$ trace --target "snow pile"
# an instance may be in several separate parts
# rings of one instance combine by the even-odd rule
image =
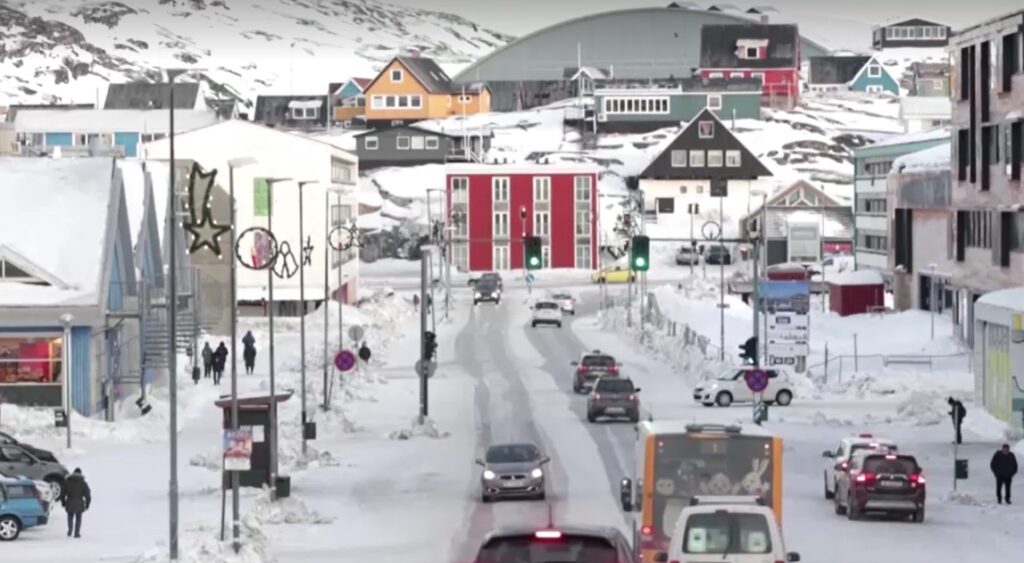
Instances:
[[[231,539],[220,541],[219,530],[215,530],[212,526],[200,528],[201,535],[188,531],[182,536],[178,563],[267,563],[275,561],[268,547],[268,538],[257,524],[244,519],[241,524],[241,550],[236,554],[233,549]],[[146,552],[135,563],[163,563],[169,560],[169,551],[165,548],[157,548]]]
[[[849,271],[837,274],[828,278],[828,283],[839,286],[881,285],[884,283],[882,276],[877,270],[857,270]]]
[[[257,501],[253,508],[246,517],[248,524],[256,523],[260,525],[271,525],[288,524],[292,525],[325,524],[331,523],[335,519],[323,515],[309,508],[301,499],[294,497],[279,499],[275,501],[271,499],[270,491],[268,490]]]
[[[951,143],[945,143],[937,146],[903,156],[895,160],[892,167],[892,172],[902,173],[923,172],[933,170],[949,170],[951,165]]]
[[[984,503],[979,500],[973,495],[969,493],[957,491],[950,491],[941,497],[941,502],[948,504],[953,504],[965,506],[972,506],[977,507],[984,506]]]
[[[421,424],[417,417],[412,420],[409,427],[393,431],[388,435],[389,439],[396,440],[408,440],[417,437],[423,437],[437,439],[446,438],[450,436],[449,432],[439,430],[435,422],[428,417]]]
[[[1024,435],[1019,428],[996,418],[978,404],[972,408],[968,408],[968,412],[963,421],[963,429],[979,437],[984,440],[999,443],[1011,443],[1021,439]],[[945,411],[949,410],[947,405]]]
[[[948,405],[944,396],[940,393],[932,391],[916,391],[911,392],[907,398],[900,402],[897,408],[897,414],[904,420],[909,421],[916,426],[927,426],[939,424],[948,419]]]

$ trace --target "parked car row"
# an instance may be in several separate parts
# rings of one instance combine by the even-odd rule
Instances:
[[[69,472],[56,458],[52,452],[21,442],[9,434],[0,432],[0,541],[14,541],[24,529],[47,524],[52,503],[61,498],[65,479]]]
[[[851,520],[857,520],[867,513],[882,513],[907,518],[917,523],[923,522],[925,517],[926,481],[921,467],[914,456],[900,452],[894,441],[869,434],[861,434],[842,439],[835,450],[825,450],[822,455],[828,460],[824,473],[824,497],[833,501],[835,514],[845,515]]]

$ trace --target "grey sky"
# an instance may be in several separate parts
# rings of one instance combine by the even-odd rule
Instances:
[[[966,27],[995,16],[1021,9],[1024,4],[1019,0],[852,0],[700,0],[697,4],[702,7],[714,4],[735,6],[744,9],[753,6],[772,6],[779,11],[779,20],[801,24],[802,34],[834,48],[865,49],[870,47],[870,27],[878,22],[895,18],[915,16],[934,20],[958,28]],[[385,0],[392,3],[455,13],[490,28],[517,36],[569,19],[592,13],[637,7],[666,6],[671,0],[652,1],[636,0]]]

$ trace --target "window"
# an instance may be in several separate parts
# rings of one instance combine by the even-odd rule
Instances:
[[[343,225],[352,218],[352,205],[343,205],[333,204],[330,209],[332,225],[338,226],[339,225]]]
[[[688,518],[683,542],[683,552],[698,554],[770,554],[772,550],[771,538],[768,521],[763,514],[733,512],[723,511],[693,514]]]
[[[458,271],[469,271],[468,250],[467,244],[459,244],[454,246],[454,265]]]
[[[411,150],[423,150],[425,145],[423,136],[411,136]]]
[[[550,246],[544,245],[542,248],[542,268],[551,268],[550,261]]]
[[[415,108],[422,108],[422,100],[421,96],[417,94],[418,95],[413,95],[409,96],[410,100],[410,107]]]
[[[938,37],[941,39],[945,39],[947,36],[947,28],[943,27],[938,28],[939,32]]]
[[[868,76],[874,78],[881,77],[881,68],[878,64],[873,64],[868,66]]]
[[[551,177],[533,177],[533,200],[541,202],[545,202],[550,200]]]
[[[887,241],[887,237],[880,235],[875,235],[864,233],[858,233],[860,239],[858,249],[884,253],[888,251]]]
[[[672,167],[687,167],[687,150],[671,150],[671,163]]]
[[[255,178],[253,181],[253,217],[267,217],[269,212],[269,186],[265,178]]]
[[[388,108],[393,108],[397,107],[396,96],[392,95],[385,96],[385,106]]]
[[[749,59],[755,59],[759,58],[758,55],[758,48],[754,47],[747,47],[744,51],[744,58]]]
[[[726,167],[736,168],[741,166],[741,150],[727,150],[725,154],[725,159]]]
[[[407,108],[409,104],[408,97],[406,96],[397,96],[397,101],[399,109],[400,108]]]
[[[458,98],[458,102],[463,105],[467,104],[472,100],[472,96],[468,95],[460,95]]]
[[[745,77],[743,72],[731,72],[730,74],[730,78],[736,79],[740,79]]]
[[[723,167],[723,151],[719,150],[708,150],[707,153],[707,167]]]
[[[1020,252],[1024,251],[1024,211],[1016,211],[1011,218],[1011,229],[1010,250],[1014,252]]]
[[[492,184],[493,200],[496,202],[508,202],[509,198],[509,177],[496,177],[492,179]]]
[[[468,203],[468,178],[464,177],[453,177],[451,180],[451,196],[453,204],[464,204]]]
[[[507,212],[497,212],[493,214],[493,234],[494,238],[507,238],[509,235],[509,217]]]
[[[590,236],[591,227],[590,224],[590,211],[576,211],[575,216],[575,234],[582,237]]]
[[[332,162],[331,181],[336,184],[347,183],[352,183],[352,166],[339,158],[332,158]]]
[[[435,136],[430,136],[425,138],[425,148],[428,150],[435,150],[439,149],[439,138]]]
[[[679,187],[679,193],[683,195],[685,195],[687,192],[687,186],[684,185]]]
[[[366,137],[364,141],[364,148],[367,150],[378,150],[379,146],[379,139],[375,135],[370,137]]]
[[[709,94],[707,98],[707,107],[713,110],[722,108],[722,96],[718,94]]]
[[[1015,33],[1003,36],[1002,59],[1002,74],[1001,91],[1005,93],[1012,91],[1012,78],[1015,72],[1017,72],[1020,58],[1019,38],[1020,34]]]
[[[35,335],[23,337],[7,336],[0,338],[0,381],[7,383],[59,383],[61,373],[61,348],[62,338],[58,333],[53,335]],[[9,274],[15,274],[13,264],[5,263]]]
[[[590,245],[577,245],[575,248],[575,265],[577,269],[592,269]]]
[[[705,167],[705,151],[700,151],[690,150],[689,153],[689,163],[690,167]]]
[[[714,137],[714,121],[701,121],[698,123],[699,131],[699,138],[704,139],[709,139]]]
[[[506,245],[502,245],[493,247],[493,270],[509,270],[509,247]]]
[[[866,92],[868,93],[877,94],[882,92],[883,91],[883,87],[879,85],[867,85],[866,88]]]
[[[723,73],[721,72],[712,72],[707,75],[711,79],[718,79],[723,78]]]
[[[761,81],[762,85],[764,84],[765,78],[765,74],[761,72],[756,72],[751,74],[751,78],[757,79]]]
[[[402,82],[404,77],[403,78],[403,73],[402,69],[392,69],[390,73],[390,78],[391,82],[398,83]]]
[[[655,97],[647,96],[645,97],[614,97],[604,98],[602,103],[605,114],[666,114],[669,110],[669,97]]]
[[[666,198],[655,198],[655,207],[658,214],[674,214],[674,208],[675,198],[668,197]]]
[[[461,237],[463,238],[468,237],[468,222],[464,214],[460,214],[455,218],[453,218],[453,222],[455,227],[453,234],[454,237]]]
[[[887,210],[887,203],[885,198],[877,198],[859,197],[857,200],[857,213],[865,215],[885,215]]]
[[[574,180],[575,192],[575,199],[577,202],[590,201],[592,192],[592,176],[576,176]]]
[[[550,235],[550,216],[548,212],[534,212],[533,223],[534,235],[537,236],[545,237]]]
[[[965,247],[982,248],[988,249],[992,248],[991,231],[991,214],[985,210],[979,210],[966,212],[965,243]]]
[[[396,148],[399,150],[409,150],[410,146],[410,136],[397,136],[396,139]]]

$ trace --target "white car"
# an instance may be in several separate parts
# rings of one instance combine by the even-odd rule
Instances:
[[[575,315],[575,307],[576,299],[571,294],[565,293],[557,293],[551,296],[551,299],[560,305],[562,312],[567,313],[571,315]]]
[[[554,301],[545,300],[536,302],[531,309],[533,309],[531,326],[536,327],[540,324],[553,324],[560,328],[562,324],[562,311],[560,305]]]
[[[654,561],[667,561],[685,563],[711,561],[729,563],[748,563],[797,562],[801,560],[798,553],[786,552],[782,532],[772,509],[759,503],[752,497],[727,496],[723,497],[706,497],[698,496],[693,498],[691,505],[681,511],[672,531],[667,556],[656,557]]]
[[[736,402],[753,402],[754,394],[749,389],[745,380],[746,372],[754,370],[753,366],[727,368],[716,378],[702,381],[695,387],[693,395],[695,401],[706,406],[714,406],[727,407]],[[766,404],[777,404],[781,406],[788,406],[791,402],[794,395],[791,383],[784,374],[776,370],[766,370],[769,377],[767,388],[763,392],[763,398]]]
[[[833,499],[837,489],[838,473],[845,472],[849,470],[849,462],[853,454],[860,450],[883,450],[893,452],[899,451],[896,442],[890,439],[877,437],[869,433],[863,433],[842,439],[835,450],[827,450],[821,455],[828,460],[824,470],[824,495],[826,499]]]

